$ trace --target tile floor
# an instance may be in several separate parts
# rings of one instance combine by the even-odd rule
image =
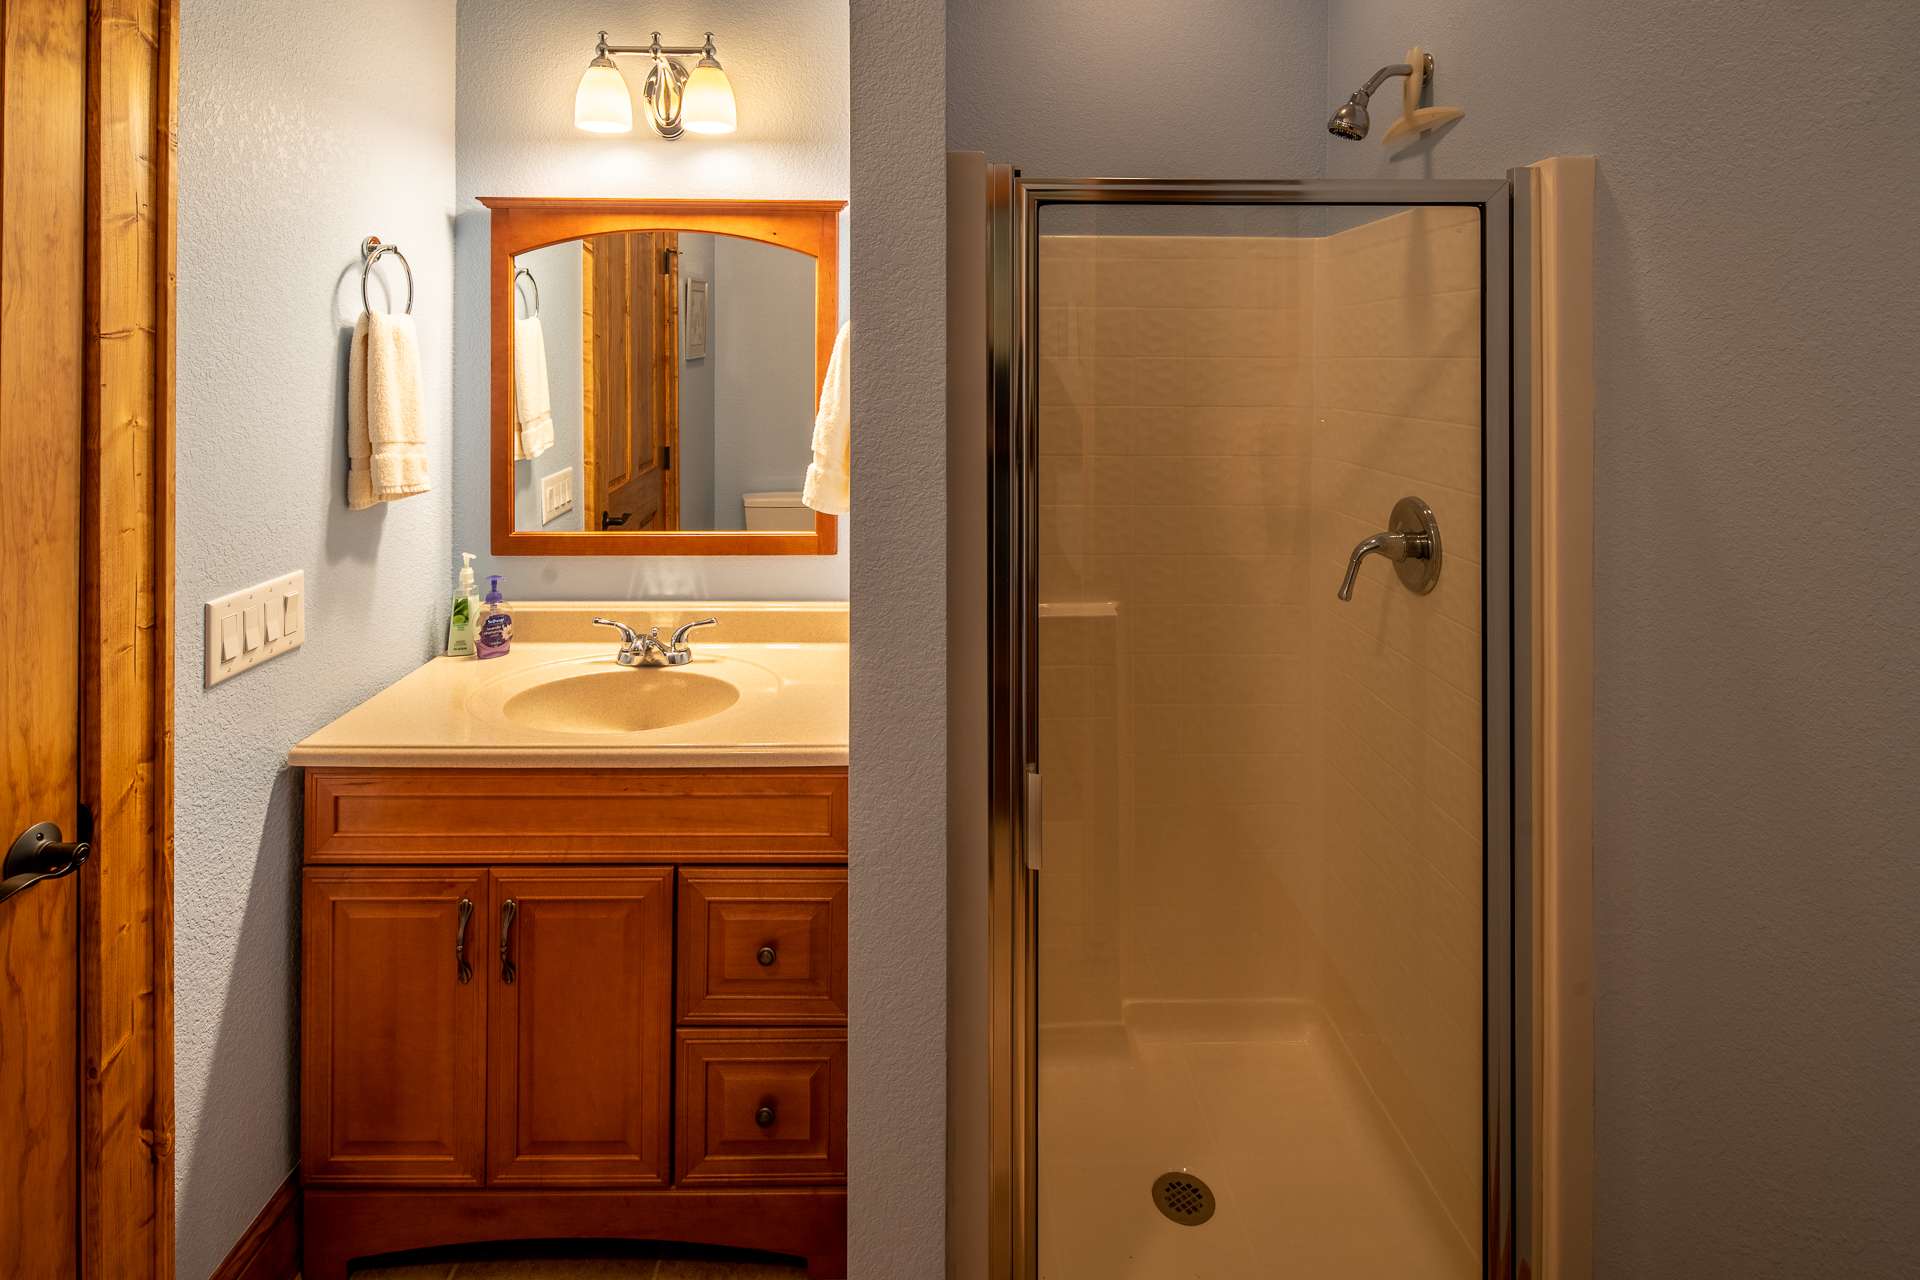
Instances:
[[[1345,1280],[1465,1280],[1477,1274],[1476,1260],[1324,1024],[1307,1018],[1281,1033],[1240,1041],[1189,1035],[1110,1038],[1103,1050],[1091,1038],[1062,1036],[1062,1050],[1050,1054],[1044,1028],[1040,1082],[1040,1280],[1227,1280],[1341,1277]],[[1182,1226],[1160,1216],[1149,1193],[1159,1173],[1184,1168],[1202,1176],[1216,1194],[1216,1215],[1203,1226]]]
[[[663,1246],[600,1244],[578,1246],[527,1244],[451,1249],[385,1260],[384,1264],[357,1268],[351,1272],[352,1280],[503,1280],[804,1280],[805,1267],[748,1253]]]

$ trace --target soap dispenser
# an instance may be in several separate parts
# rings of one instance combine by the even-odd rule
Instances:
[[[455,657],[472,656],[475,652],[475,634],[480,608],[472,565],[474,553],[461,553],[463,562],[451,607],[446,654]]]
[[[485,610],[480,619],[476,641],[476,658],[483,659],[502,656],[509,652],[512,632],[512,618],[500,590],[500,575],[490,575],[490,589],[485,599]]]

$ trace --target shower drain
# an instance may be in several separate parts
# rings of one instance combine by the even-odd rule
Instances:
[[[1169,1220],[1183,1226],[1199,1226],[1209,1221],[1214,1214],[1216,1203],[1213,1191],[1204,1180],[1188,1171],[1171,1171],[1161,1175],[1153,1182],[1151,1194],[1156,1208]]]

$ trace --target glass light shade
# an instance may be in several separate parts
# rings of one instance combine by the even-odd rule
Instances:
[[[736,104],[729,80],[717,62],[704,57],[693,69],[684,87],[682,98],[681,121],[686,130],[701,134],[722,134],[734,132],[737,126]]]
[[[575,123],[580,130],[599,133],[626,133],[632,131],[633,111],[631,96],[624,77],[609,58],[601,57],[594,60],[582,76],[576,92]]]

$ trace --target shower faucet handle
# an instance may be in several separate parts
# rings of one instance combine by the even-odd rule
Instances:
[[[1429,593],[1437,582],[1441,565],[1441,547],[1437,521],[1430,507],[1417,497],[1407,496],[1397,502],[1391,513],[1388,530],[1370,536],[1359,543],[1351,554],[1337,597],[1344,602],[1350,601],[1362,562],[1367,556],[1377,554],[1395,563],[1398,575],[1403,585],[1418,594]]]

